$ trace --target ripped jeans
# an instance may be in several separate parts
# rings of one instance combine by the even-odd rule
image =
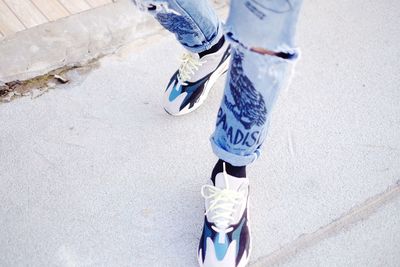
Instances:
[[[287,77],[292,63],[296,60],[298,53],[294,43],[295,32],[299,13],[303,0],[231,0],[229,17],[225,25],[220,21],[208,0],[133,0],[139,7],[150,12],[160,23],[164,27],[176,35],[178,41],[188,50],[195,53],[206,51],[218,42],[223,35],[231,44],[232,50],[232,56],[223,98],[217,115],[216,128],[210,139],[213,150],[217,157],[235,166],[242,166],[247,165],[256,160],[260,154],[261,147],[266,137],[270,120],[270,114],[279,92]],[[264,51],[275,51],[274,55]]]

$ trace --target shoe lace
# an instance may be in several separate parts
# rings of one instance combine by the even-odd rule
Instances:
[[[181,82],[183,85],[187,85],[187,81],[189,81],[196,70],[198,70],[200,66],[206,62],[205,60],[203,61],[196,57],[191,53],[184,53],[181,59],[181,64],[179,68],[179,70],[178,77]]]
[[[234,221],[234,214],[236,210],[236,206],[243,201],[243,199],[245,196],[241,190],[237,191],[232,190],[228,189],[222,189],[211,185],[204,185],[201,189],[201,193],[204,198],[209,201],[210,205],[204,214],[208,216],[208,219],[214,223],[216,227],[213,227],[214,230],[218,232],[230,232],[233,228],[228,226]],[[225,184],[227,188],[229,188],[227,178],[224,171]]]

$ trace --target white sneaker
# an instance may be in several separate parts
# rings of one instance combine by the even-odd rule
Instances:
[[[198,260],[200,267],[244,267],[248,263],[251,249],[250,228],[248,218],[248,205],[249,183],[248,178],[237,178],[227,174],[224,167],[224,171],[216,175],[215,184],[203,185],[201,192],[205,200],[205,208],[206,210],[203,230],[198,249]]]
[[[217,52],[205,55],[200,58],[199,54],[193,53],[185,53],[182,57],[182,61],[178,71],[173,75],[165,91],[163,99],[163,104],[165,111],[171,115],[177,116],[189,113],[197,109],[205,100],[210,90],[220,76],[226,72],[229,66],[230,50],[228,42],[226,40],[224,44]]]

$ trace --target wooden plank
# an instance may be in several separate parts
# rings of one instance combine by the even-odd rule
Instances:
[[[96,7],[101,6],[112,3],[112,0],[86,0],[90,5],[92,7]]]
[[[0,30],[5,36],[10,35],[16,32],[21,31],[25,29],[24,25],[23,25],[9,8],[3,1],[4,0],[0,0]]]
[[[39,11],[33,3],[28,0],[3,0],[14,13],[23,24],[28,28],[32,27],[48,22],[47,18]]]
[[[89,4],[83,0],[59,0],[59,1],[71,14],[75,14],[89,9],[91,8]]]
[[[46,16],[48,20],[53,21],[67,16],[70,15],[70,14],[65,7],[56,0],[31,0],[36,7]]]

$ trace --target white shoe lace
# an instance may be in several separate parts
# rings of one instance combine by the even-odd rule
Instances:
[[[208,216],[208,219],[214,223],[216,227],[213,227],[214,230],[218,232],[224,232],[226,233],[232,231],[232,227],[229,227],[235,219],[234,214],[236,211],[236,206],[244,200],[245,196],[242,190],[236,191],[228,189],[221,189],[217,187],[210,185],[204,185],[201,190],[201,194],[205,199],[210,201],[210,205],[204,214]],[[224,175],[226,188],[229,188],[227,178],[224,171]]]
[[[204,60],[205,61],[200,60],[200,58],[194,56],[194,54],[190,53],[184,53],[181,59],[181,64],[179,68],[179,73],[178,77],[182,84],[183,85],[187,85],[187,81],[189,81],[196,70],[198,70],[200,66],[207,62]]]

